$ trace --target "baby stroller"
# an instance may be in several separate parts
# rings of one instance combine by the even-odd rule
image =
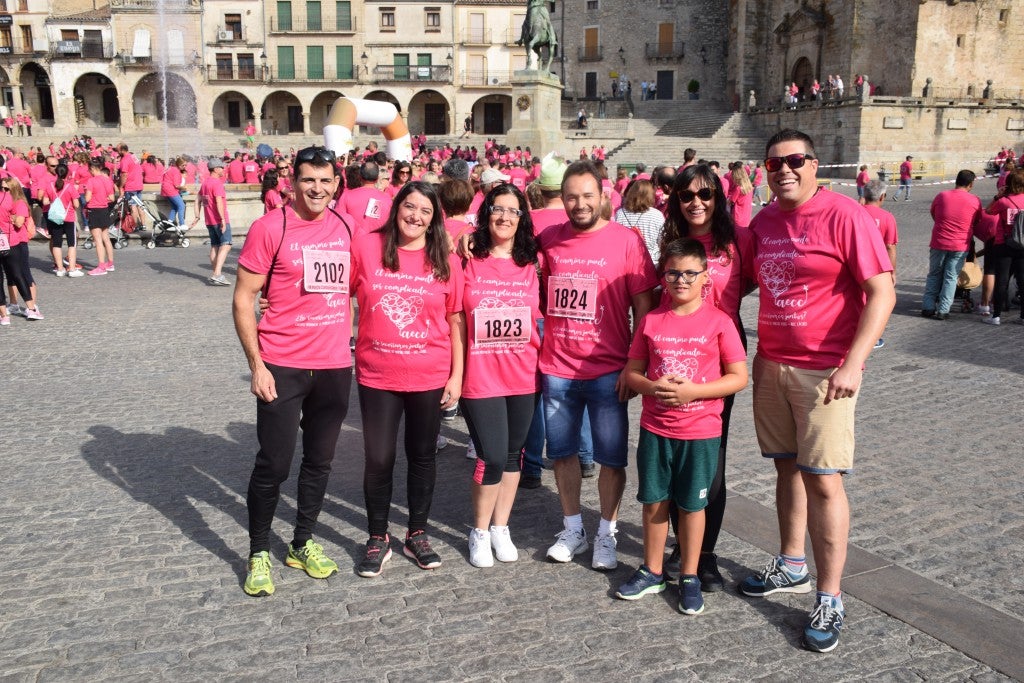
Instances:
[[[128,216],[129,220],[128,225],[124,225],[122,213],[120,208],[123,204],[124,195],[110,208],[112,221],[108,231],[111,242],[114,248],[119,250],[128,245],[128,234],[134,231],[134,221],[131,217],[130,210]],[[95,247],[91,232],[86,229],[84,238],[80,242],[80,247],[89,250]]]
[[[112,214],[115,223],[126,236],[124,241],[127,242],[127,235],[138,231],[143,245],[149,250],[160,244],[162,246],[179,246],[186,249],[190,244],[190,240],[184,236],[188,230],[187,226],[180,226],[161,217],[158,212],[154,212],[147,203],[135,195],[122,195],[115,204]],[[131,209],[134,206],[138,207],[144,215],[152,224],[152,230],[146,230],[144,226],[139,226]],[[112,240],[114,235],[114,227],[111,231]]]

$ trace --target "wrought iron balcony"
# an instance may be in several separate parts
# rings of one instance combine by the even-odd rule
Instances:
[[[357,17],[349,15],[332,18],[324,17],[319,20],[310,21],[306,18],[286,18],[283,22],[281,17],[271,17],[270,28],[270,33],[355,33],[357,29]]]
[[[490,29],[478,28],[468,28],[463,29],[460,41],[463,45],[492,45],[492,32]]]
[[[674,41],[672,42],[658,42],[645,44],[645,58],[654,60],[663,59],[669,60],[674,59],[683,59],[685,54],[683,41]]]
[[[465,87],[478,88],[504,88],[511,87],[511,71],[489,70],[467,70],[462,72],[461,85]]]
[[[578,48],[578,61],[583,62],[601,61],[603,58],[603,46],[583,46]]]
[[[452,82],[452,70],[451,66],[430,65],[426,66],[408,65],[378,65],[373,68],[373,80],[380,82],[409,82],[413,81],[440,82],[448,83]]]

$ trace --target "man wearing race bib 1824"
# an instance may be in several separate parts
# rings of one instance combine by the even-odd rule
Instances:
[[[352,359],[348,341],[351,334],[349,278],[351,243],[351,219],[327,209],[339,182],[331,150],[312,146],[297,153],[294,169],[295,202],[254,221],[240,255],[233,307],[236,330],[252,373],[251,391],[257,398],[257,435],[260,446],[248,487],[250,551],[244,592],[257,597],[274,593],[270,559],[270,532],[282,482],[288,477],[299,427],[303,432],[303,457],[298,477],[295,532],[285,561],[288,566],[302,569],[315,578],[326,578],[337,571],[336,563],[324,555],[322,547],[311,539],[322,504],[341,426],[347,412],[352,374]],[[269,307],[258,325],[252,310],[259,293],[269,301]]]
[[[611,570],[617,566],[615,536],[618,507],[624,490],[628,428],[626,401],[632,396],[620,374],[626,363],[631,339],[630,308],[635,323],[653,306],[653,290],[658,283],[654,267],[642,238],[628,228],[601,218],[602,179],[592,162],[582,160],[567,166],[561,186],[562,199],[570,221],[547,228],[537,237],[544,256],[542,291],[547,292],[546,327],[539,363],[542,376],[549,458],[554,461],[554,471],[564,516],[564,528],[546,554],[554,562],[569,562],[589,547],[580,512],[581,472],[578,459],[580,428],[585,407],[590,413],[595,462],[601,465],[598,481],[601,515],[592,561],[594,569]]]

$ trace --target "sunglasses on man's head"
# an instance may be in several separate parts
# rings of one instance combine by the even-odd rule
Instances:
[[[318,160],[325,163],[333,163],[336,158],[335,153],[331,150],[321,146],[312,146],[300,150],[296,155],[295,165],[303,163],[313,162]]]
[[[780,157],[769,157],[764,160],[764,165],[767,171],[774,172],[780,170],[784,162],[790,169],[795,170],[801,168],[807,160],[812,160],[816,158],[808,154],[799,153]]]
[[[714,191],[710,188],[704,187],[695,192],[690,190],[681,190],[678,195],[682,203],[691,203],[695,197],[700,199],[702,201],[710,201],[714,195]]]

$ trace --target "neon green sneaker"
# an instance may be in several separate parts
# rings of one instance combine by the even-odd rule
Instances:
[[[309,539],[302,548],[297,550],[290,544],[286,564],[291,567],[302,569],[311,577],[321,579],[326,578],[338,571],[338,566],[334,561],[324,555],[322,546]]]
[[[272,595],[275,590],[271,575],[271,563],[269,553],[265,550],[249,557],[248,573],[243,588],[248,595],[259,597]]]

